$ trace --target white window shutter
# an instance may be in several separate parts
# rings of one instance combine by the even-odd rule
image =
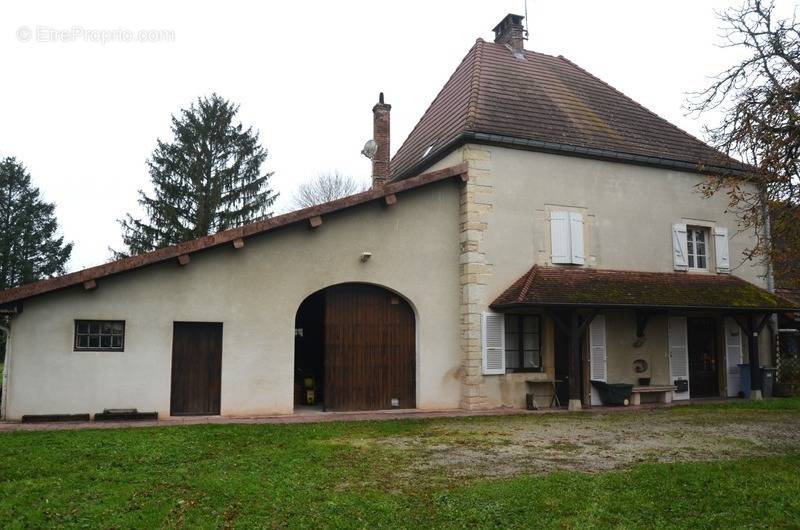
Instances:
[[[607,382],[607,359],[606,336],[606,323],[604,315],[596,315],[591,323],[589,331],[590,359],[590,380],[595,380]],[[598,405],[602,404],[599,394],[592,385],[591,399],[592,405]]]
[[[668,322],[668,341],[671,381],[673,385],[678,380],[684,380],[689,381],[688,345],[687,341],[688,337],[686,317],[669,317]],[[689,399],[689,391],[685,392],[674,392],[674,399]]]
[[[583,236],[584,232],[583,218],[581,214],[576,212],[570,212],[569,216],[571,248],[571,263],[576,264],[585,264],[584,247],[584,240]]]
[[[688,262],[687,257],[688,253],[687,240],[687,229],[686,224],[675,223],[672,227],[673,252],[674,264],[674,269],[683,271],[688,270]]]
[[[725,317],[725,336],[727,380],[727,397],[736,397],[740,390],[740,377],[738,365],[743,362],[743,357],[742,332],[737,323],[731,317]]]
[[[482,315],[482,362],[483,374],[488,375],[505,374],[505,332],[504,328],[505,318],[502,313],[484,312]]]
[[[571,263],[571,255],[570,232],[571,234],[569,215],[567,212],[551,212],[550,218],[551,226],[551,260],[553,264]]]
[[[729,273],[731,268],[730,266],[729,243],[728,232],[727,228],[721,227],[715,227],[714,231],[716,266],[718,272]]]

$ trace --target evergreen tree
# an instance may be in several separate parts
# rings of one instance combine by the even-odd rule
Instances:
[[[64,243],[64,238],[57,236],[58,225],[54,213],[55,205],[42,200],[38,189],[31,186],[30,177],[24,166],[11,156],[0,161],[0,290],[8,288],[64,273],[66,264],[72,252],[72,243]]]
[[[172,142],[159,141],[147,163],[154,190],[152,197],[140,190],[139,204],[145,209],[147,220],[136,219],[131,215],[120,221],[123,231],[123,241],[127,248],[126,253],[114,253],[119,257],[141,253],[204,236],[266,217],[277,196],[269,187],[270,172],[262,172],[261,167],[267,157],[267,151],[259,144],[259,134],[235,121],[239,107],[213,93],[210,97],[198,98],[196,103],[172,116]]]
[[[63,237],[57,236],[58,225],[54,213],[55,206],[42,200],[38,189],[31,186],[30,177],[24,166],[11,156],[0,161],[0,290],[31,282],[63,273],[72,251],[72,243],[64,243]],[[0,332],[0,363],[3,362],[5,351],[5,336]],[[0,316],[0,325],[8,325],[7,318]]]

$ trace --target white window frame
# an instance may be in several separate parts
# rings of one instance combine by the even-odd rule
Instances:
[[[710,254],[709,247],[711,236],[711,231],[708,227],[695,225],[687,225],[686,234],[687,247],[686,260],[688,270],[695,272],[707,272],[710,270],[709,265]],[[697,247],[696,234],[702,232],[704,236],[704,254],[697,254]],[[705,267],[697,267],[698,259],[701,255],[705,260]],[[690,264],[693,260],[694,265]],[[691,250],[689,247],[691,244]]]

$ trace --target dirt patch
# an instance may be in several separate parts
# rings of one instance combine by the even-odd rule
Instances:
[[[743,411],[734,414],[715,411],[698,411],[677,414],[671,411],[642,411],[638,413],[583,414],[459,419],[432,423],[413,435],[358,440],[358,444],[401,454],[407,465],[405,472],[411,476],[419,472],[444,472],[447,476],[469,478],[510,476],[522,473],[544,473],[560,470],[595,472],[628,467],[636,463],[711,460],[777,455],[800,450],[800,413],[786,412]]]

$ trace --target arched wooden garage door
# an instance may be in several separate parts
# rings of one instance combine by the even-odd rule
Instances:
[[[325,317],[325,410],[372,410],[415,407],[415,317],[409,304],[401,297],[383,288],[362,284],[343,284],[326,289]]]

